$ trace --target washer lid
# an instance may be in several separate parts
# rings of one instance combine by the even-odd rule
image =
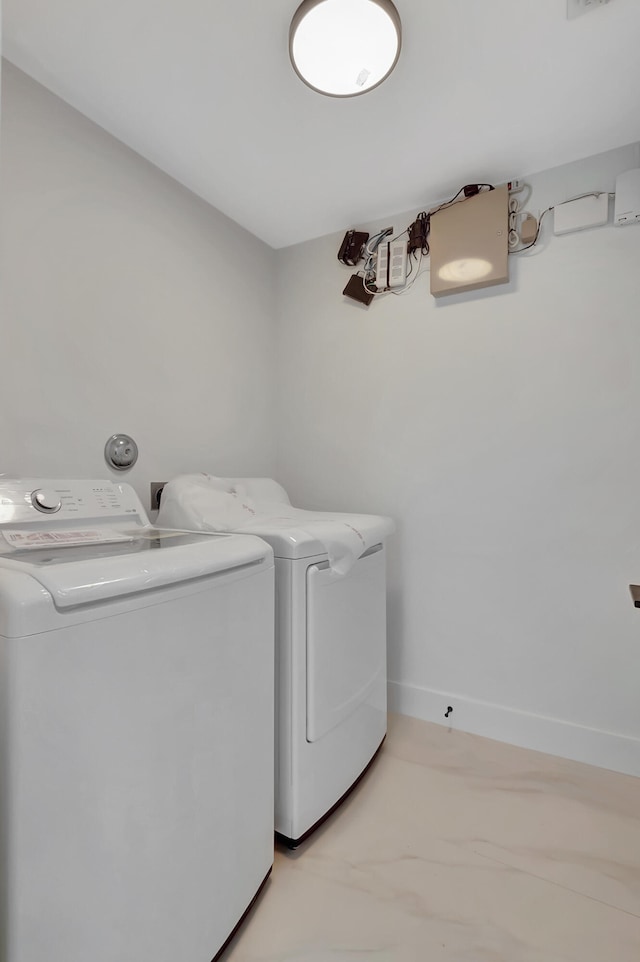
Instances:
[[[271,556],[268,546],[257,537],[249,538],[225,534],[208,534],[136,527],[111,529],[101,527],[95,531],[72,528],[66,531],[2,529],[0,533],[0,567],[23,571],[39,582],[51,595],[57,608],[66,608],[99,602],[147,590],[159,588],[264,562]],[[24,545],[24,536],[32,539],[30,548]],[[50,547],[43,547],[41,535],[46,536],[45,541]],[[61,535],[77,539],[63,541]],[[96,536],[93,541],[88,538],[89,533]],[[86,540],[76,540],[86,534]]]

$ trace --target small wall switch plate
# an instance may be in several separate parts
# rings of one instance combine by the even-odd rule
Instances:
[[[589,12],[600,6],[607,4],[610,0],[567,0],[567,19],[573,19]]]
[[[614,225],[621,226],[632,223],[640,223],[640,167],[619,174],[616,180],[615,192]]]
[[[382,241],[378,246],[377,250],[376,273],[376,286],[378,291],[385,290],[388,286],[389,249],[390,246],[388,242]]]
[[[403,238],[389,243],[389,249],[388,282],[390,289],[401,287],[405,285],[407,277],[407,240]]]
[[[598,194],[590,195],[558,205],[554,206],[554,234],[558,235],[604,225],[608,222],[609,193],[603,192]]]

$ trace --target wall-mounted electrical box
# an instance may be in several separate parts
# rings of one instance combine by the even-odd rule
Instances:
[[[608,192],[592,194],[554,206],[554,234],[559,235],[594,227],[606,225],[608,218]]]
[[[509,192],[507,185],[483,192],[431,214],[430,250],[431,270],[431,292],[435,297],[483,288],[508,282],[508,212]]]
[[[632,223],[640,223],[640,167],[619,174],[616,180],[615,196],[614,225],[621,226]]]

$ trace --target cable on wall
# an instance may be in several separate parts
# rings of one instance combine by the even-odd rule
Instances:
[[[496,190],[493,185],[484,183],[464,185],[448,200],[431,208],[420,211],[410,225],[387,241],[394,228],[383,229],[371,237],[362,248],[364,263],[362,269],[352,276],[343,293],[368,306],[374,298],[389,293],[401,296],[408,292],[422,274],[431,269],[423,267],[423,259],[430,254],[430,235],[432,215],[457,203],[462,203],[484,191]],[[507,242],[508,255],[525,253],[535,247],[539,240],[544,219],[558,205],[550,205],[538,217],[522,207],[518,199],[512,195],[528,187],[520,181],[514,181],[505,185],[509,188]],[[385,259],[381,261],[379,250],[381,244],[396,242],[407,234],[405,259],[400,280],[392,277],[390,268],[385,272]],[[571,201],[593,196],[598,197],[604,192],[590,191],[574,197]],[[397,245],[395,254],[402,257],[402,245]],[[530,186],[527,200],[531,193]]]
[[[546,214],[553,210],[555,205],[549,207],[540,215],[534,239],[527,245],[511,252],[513,254],[519,254],[535,246],[539,238],[542,222]]]

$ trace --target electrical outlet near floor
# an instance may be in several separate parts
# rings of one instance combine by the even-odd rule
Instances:
[[[150,510],[159,510],[162,491],[166,483],[167,482],[150,482]]]
[[[605,4],[609,3],[609,0],[567,0],[567,19],[573,19],[589,12]]]

